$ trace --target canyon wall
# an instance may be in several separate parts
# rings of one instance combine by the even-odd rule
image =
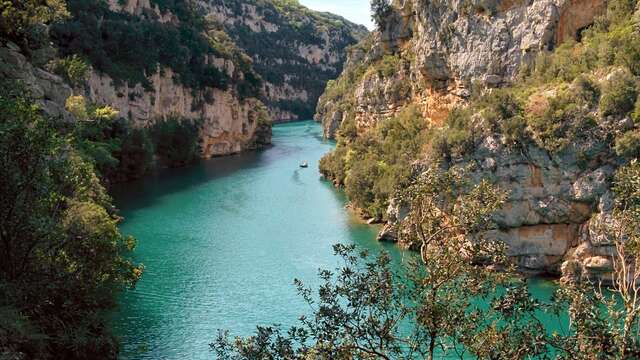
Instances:
[[[582,31],[607,11],[607,2],[603,0],[503,0],[444,1],[404,0],[392,7],[378,31],[350,50],[342,76],[329,84],[318,105],[315,119],[323,124],[325,136],[332,139],[343,124],[355,124],[356,134],[363,134],[409,105],[416,106],[431,126],[441,126],[454,107],[462,107],[479,94],[514,84],[522,72],[527,72],[541,53],[552,51],[564,42],[579,40]],[[551,152],[534,143],[515,149],[505,145],[504,139],[497,135],[487,137],[464,157],[449,159],[449,166],[472,166],[475,180],[489,179],[509,194],[505,205],[496,217],[497,229],[486,235],[508,243],[510,254],[524,271],[558,274],[579,268],[596,277],[606,279],[611,266],[612,243],[601,235],[599,228],[609,220],[613,204],[610,181],[621,160],[612,152],[610,141],[597,135],[579,143],[571,144],[561,152]],[[396,229],[408,209],[390,200],[387,222],[379,236],[381,240],[396,241]],[[597,126],[621,133],[635,127],[629,118],[608,117]],[[544,96],[553,97],[557,89],[550,88]],[[604,73],[597,80],[603,83],[610,74]],[[420,172],[419,160],[416,172]]]
[[[217,22],[253,60],[253,65],[264,81],[264,94],[262,99],[268,107],[270,114],[275,121],[285,121],[303,119],[310,119],[313,115],[317,102],[328,80],[335,78],[341,73],[346,56],[346,48],[354,44],[366,35],[368,31],[363,26],[354,24],[338,16],[313,11],[292,2],[288,3],[265,0],[240,1],[236,0],[198,0],[209,20]]]

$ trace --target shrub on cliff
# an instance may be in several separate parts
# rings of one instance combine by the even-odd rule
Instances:
[[[623,135],[616,139],[615,145],[614,147],[616,154],[627,159],[636,159],[640,157],[640,132],[636,130],[627,132]]]
[[[565,148],[569,145],[588,135],[588,131],[597,126],[596,121],[590,113],[590,108],[583,103],[581,95],[572,88],[560,89],[558,94],[547,99],[548,104],[541,113],[528,113],[527,121],[535,139],[540,146],[550,151],[559,151]]]
[[[50,0],[46,1],[36,0],[8,0],[0,2],[0,36],[10,39],[24,45],[30,42],[42,42],[43,38],[37,39],[45,35],[43,31],[37,29],[43,27],[42,25],[62,20],[68,18],[69,14],[64,0]]]
[[[339,146],[333,151],[327,154],[321,159],[319,164],[319,168],[321,172],[327,179],[331,179],[336,185],[344,185],[344,181],[346,176],[346,165],[345,160],[347,148],[343,146]]]
[[[89,60],[96,69],[109,75],[118,84],[126,82],[131,86],[141,83],[146,87],[150,86],[149,77],[157,72],[160,67],[167,67],[174,71],[179,82],[186,86],[198,89],[209,87],[227,89],[229,82],[227,74],[208,64],[206,58],[214,51],[203,33],[203,25],[199,16],[186,14],[193,9],[185,3],[179,7],[183,9],[182,22],[177,25],[170,23],[161,23],[143,16],[135,16],[124,13],[111,11],[107,3],[99,0],[68,0],[68,8],[73,17],[64,22],[55,24],[51,29],[52,38],[63,56],[79,55]]]
[[[372,17],[375,22],[378,29],[383,30],[385,29],[387,18],[392,10],[391,2],[388,0],[371,0],[370,4]]]
[[[379,126],[357,137],[352,134],[347,137],[346,133],[356,133],[355,124],[349,121],[344,123],[341,131],[341,141],[347,141],[348,137],[354,139],[349,144],[348,148],[340,146],[333,152],[325,156],[321,162],[321,170],[324,174],[337,183],[345,185],[345,190],[352,202],[369,216],[382,219],[386,210],[388,199],[394,192],[396,188],[406,184],[410,177],[412,164],[416,154],[421,152],[426,142],[427,125],[416,106],[408,106],[391,119],[384,120]]]
[[[50,66],[52,71],[58,75],[62,76],[71,86],[82,86],[86,80],[87,73],[89,69],[89,65],[80,57],[77,54],[66,58],[55,60]]]
[[[638,96],[637,81],[628,71],[620,70],[612,73],[605,83],[600,100],[599,108],[601,116],[618,115],[625,115],[633,110]]]

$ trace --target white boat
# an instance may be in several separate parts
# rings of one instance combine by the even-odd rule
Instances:
[[[302,168],[306,168],[308,167],[308,163],[305,161],[301,163],[300,166]]]

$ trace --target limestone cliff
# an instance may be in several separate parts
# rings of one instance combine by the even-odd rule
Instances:
[[[233,154],[249,149],[254,149],[270,144],[270,129],[266,115],[261,112],[262,104],[256,97],[242,99],[234,89],[220,89],[211,87],[200,89],[194,89],[179,83],[172,69],[167,68],[150,76],[150,85],[124,83],[118,85],[106,74],[95,71],[90,72],[84,91],[93,102],[111,105],[119,111],[121,116],[126,117],[138,126],[149,126],[155,120],[171,116],[175,116],[186,119],[202,119],[201,137],[201,154],[203,158]],[[129,0],[123,3],[117,0],[109,0],[109,8],[116,12],[125,12],[137,16],[141,16],[150,11],[156,16],[155,20],[162,23],[179,23],[180,19],[169,11],[164,11],[157,5],[147,0]],[[205,62],[212,64],[231,79],[237,79],[244,76],[232,59],[210,55]]]
[[[318,104],[316,119],[324,123],[326,137],[333,137],[341,121],[347,117],[354,117],[360,130],[369,127],[380,120],[391,116],[408,103],[419,104],[426,118],[436,122],[443,121],[450,109],[468,99],[474,90],[486,87],[498,87],[512,82],[522,68],[533,63],[539,52],[552,49],[562,41],[579,36],[580,31],[592,23],[596,16],[601,15],[607,6],[605,0],[536,0],[532,1],[468,0],[440,1],[406,0],[392,10],[381,30],[374,33],[368,44],[353,49],[341,79],[352,77],[348,92],[333,91],[330,85]],[[393,66],[386,73],[379,68],[387,65]],[[350,102],[349,111],[345,112],[344,102]]]
[[[340,73],[346,57],[345,47],[354,44],[368,33],[363,26],[356,25],[340,17],[331,14],[315,12],[301,6],[295,2],[287,2],[276,0],[255,0],[249,1],[227,0],[199,0],[208,18],[216,21],[230,34],[236,43],[252,57],[255,69],[264,79],[264,94],[262,98],[266,104],[273,119],[277,121],[282,121],[311,118],[318,100],[328,80],[336,78]]]
[[[607,11],[607,0],[446,1],[407,0],[396,3],[385,19],[381,29],[350,50],[344,73],[334,82],[330,82],[319,102],[315,119],[323,123],[326,138],[333,138],[341,127],[343,133],[354,127],[355,136],[361,136],[386,119],[392,118],[409,105],[416,106],[431,128],[442,127],[453,107],[463,108],[472,100],[495,89],[517,84],[517,79],[532,68],[541,54],[550,52],[565,42],[580,41],[583,31]],[[607,116],[595,105],[585,105],[573,117],[579,119],[597,119],[596,124],[558,151],[548,150],[536,136],[514,148],[500,133],[477,130],[469,123],[470,133],[477,133],[465,153],[442,159],[448,166],[472,166],[474,179],[489,179],[509,194],[506,204],[496,217],[497,229],[487,234],[508,244],[510,253],[524,271],[558,273],[578,267],[595,277],[605,278],[611,266],[609,257],[615,249],[598,229],[609,220],[614,201],[611,189],[612,176],[622,161],[612,149],[612,135],[635,131],[633,121],[626,115]],[[538,105],[546,109],[560,91],[577,92],[575,84],[559,86],[557,82],[539,89],[539,93],[527,95],[525,112],[535,112]],[[395,228],[407,212],[401,204],[391,201],[380,239],[396,241]],[[588,75],[597,88],[603,88],[619,69],[609,68]],[[482,123],[486,119],[483,114],[471,114],[469,122]],[[423,161],[417,153],[414,173],[420,173]],[[343,141],[344,153],[353,158],[348,139]]]

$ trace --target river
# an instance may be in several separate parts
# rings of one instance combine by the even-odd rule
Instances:
[[[321,125],[310,121],[276,125],[273,132],[273,148],[262,151],[203,161],[191,167],[166,171],[140,181],[123,185],[114,190],[115,201],[125,219],[121,227],[123,233],[133,235],[139,240],[134,259],[145,264],[145,273],[135,290],[123,294],[114,322],[115,331],[122,338],[122,359],[213,359],[208,347],[219,329],[229,329],[233,335],[250,335],[257,325],[281,324],[285,326],[295,324],[297,317],[310,311],[296,293],[293,281],[296,277],[313,286],[318,284],[317,274],[318,268],[333,268],[338,264],[331,251],[334,243],[356,244],[375,253],[387,249],[397,264],[409,255],[391,245],[378,243],[375,239],[377,228],[360,223],[345,210],[345,197],[319,175],[318,160],[335,145],[322,139]],[[536,280],[533,287],[541,297],[549,297],[554,284]],[[309,161],[309,168],[299,168],[301,161]]]

